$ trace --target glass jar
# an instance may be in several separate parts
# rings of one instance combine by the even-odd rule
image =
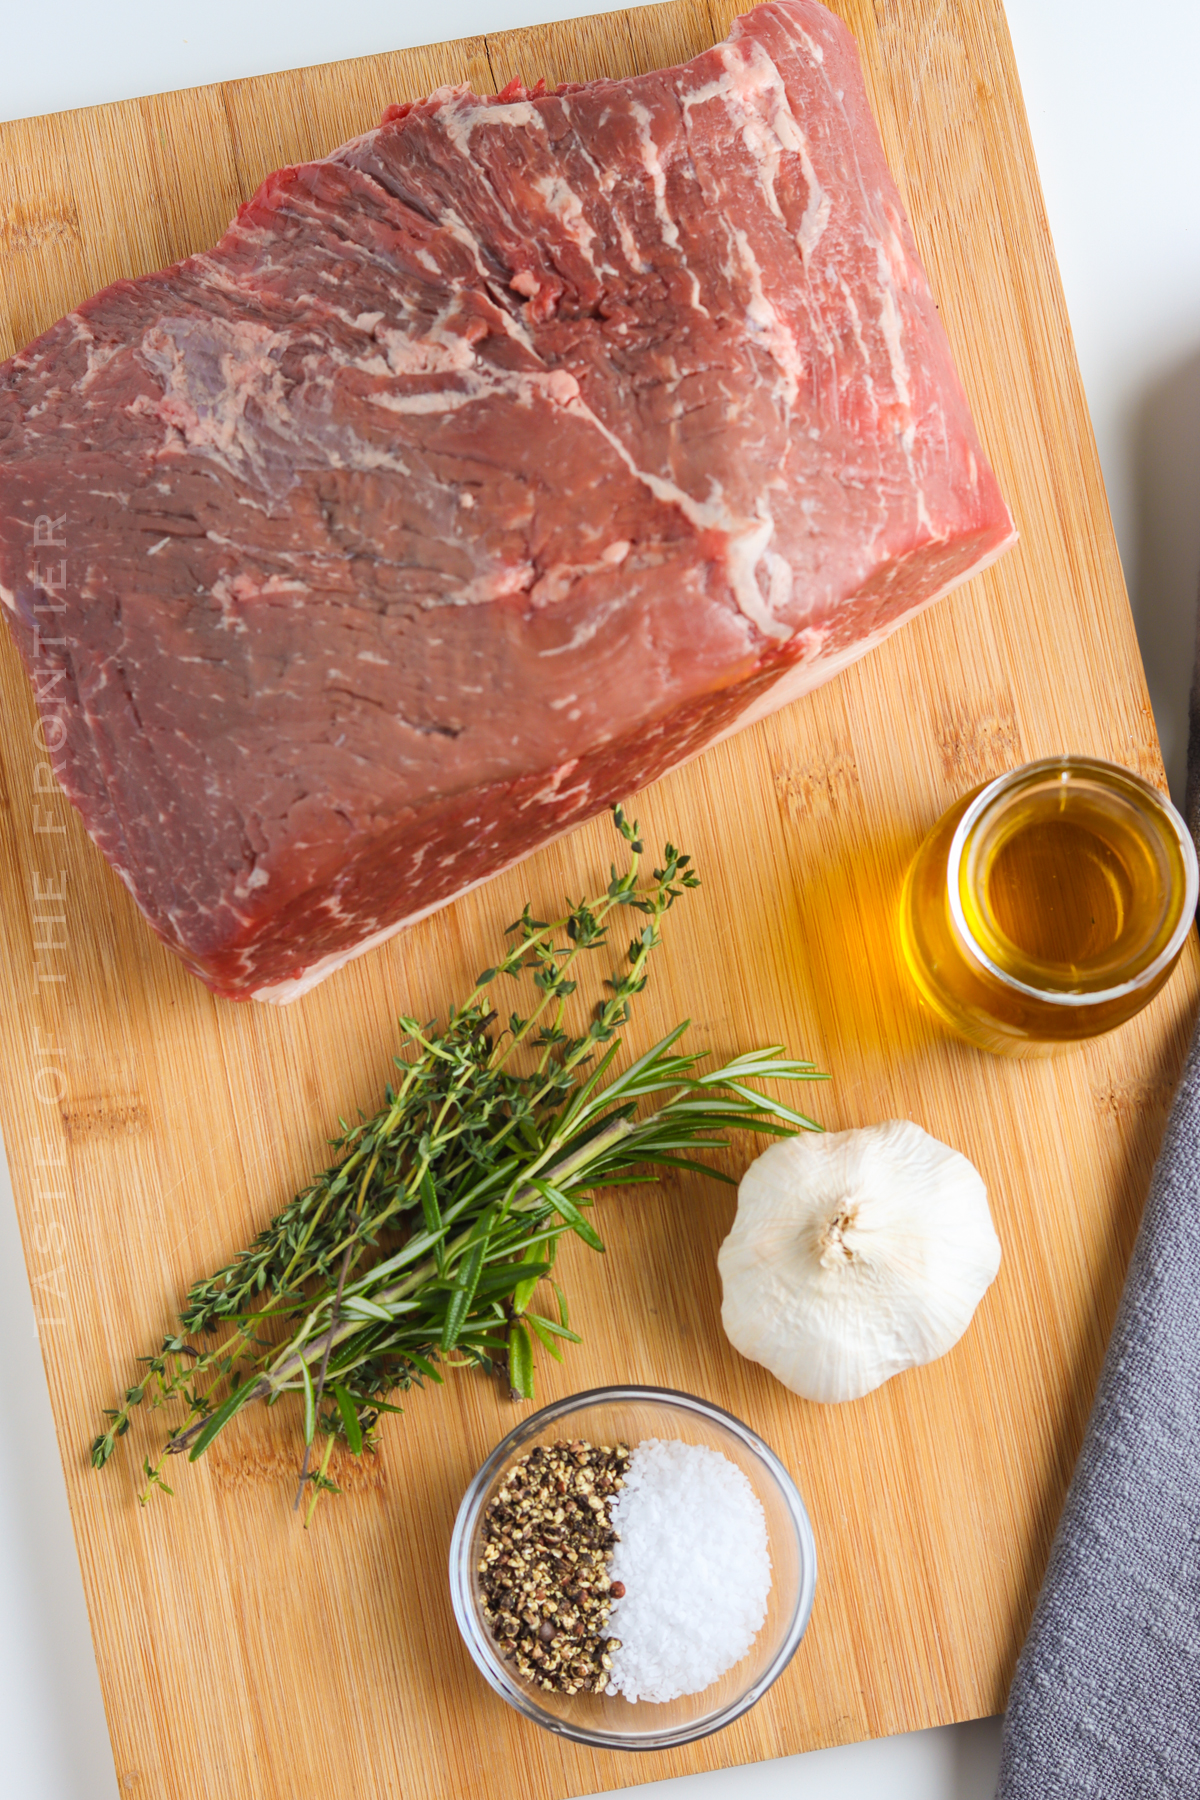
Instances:
[[[923,999],[948,1026],[985,1049],[1017,1056],[1043,1055],[1122,1025],[1160,990],[1180,954],[1197,907],[1197,853],[1184,821],[1165,797],[1128,769],[1086,757],[1062,755],[1021,766],[961,798],[932,828],[909,868],[901,898],[900,933],[904,959]]]

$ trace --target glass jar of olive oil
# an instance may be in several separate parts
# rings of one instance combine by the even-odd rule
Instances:
[[[1125,768],[1080,756],[1062,756],[1027,764],[966,795],[940,819],[923,842],[908,872],[901,901],[900,932],[904,959],[924,1000],[950,1027],[986,1049],[1017,1056],[1044,1055],[1124,1023],[1159,991],[1178,958],[1196,909],[1198,881],[1196,850],[1182,818],[1159,792]]]

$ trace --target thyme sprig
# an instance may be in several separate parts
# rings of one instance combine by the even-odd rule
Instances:
[[[186,1453],[194,1462],[247,1404],[297,1395],[303,1407],[305,1449],[297,1497],[338,1491],[328,1472],[335,1439],[359,1456],[374,1448],[383,1415],[401,1410],[391,1396],[442,1377],[445,1366],[501,1367],[514,1398],[533,1398],[535,1343],[560,1360],[562,1343],[579,1341],[553,1272],[559,1239],[570,1231],[596,1252],[605,1247],[587,1214],[599,1189],[656,1180],[658,1168],[692,1169],[728,1182],[729,1176],[690,1153],[728,1147],[730,1130],[780,1136],[819,1125],[748,1083],[825,1078],[775,1045],[702,1072],[704,1054],[681,1051],[685,1020],[619,1074],[611,1074],[632,1002],[646,985],[648,957],[660,945],[662,919],[682,893],[700,884],[689,858],[667,843],[661,865],[642,879],[639,829],[617,808],[614,821],[628,849],[628,868],[552,922],[536,918],[528,905],[505,934],[511,942],[442,1027],[402,1017],[404,1037],[382,1108],[331,1140],[332,1160],[232,1262],[190,1288],[176,1334],[168,1335],[90,1447],[94,1467],[105,1465],[138,1406],[179,1403],[184,1411],[156,1461],[143,1460],[143,1504],[156,1488],[172,1493],[163,1473],[168,1457]],[[584,1031],[572,1035],[565,1025],[582,958],[609,945],[609,929],[623,908],[644,919]],[[491,994],[503,979],[533,990],[528,1011],[501,1022]],[[319,1465],[309,1468],[318,1437],[325,1439]],[[188,1340],[218,1337],[207,1349]]]

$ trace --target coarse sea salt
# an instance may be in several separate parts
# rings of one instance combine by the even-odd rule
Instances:
[[[660,1703],[704,1690],[747,1654],[765,1620],[771,1575],[765,1515],[746,1475],[726,1457],[706,1446],[649,1438],[636,1445],[612,1511],[612,1526],[619,1534],[608,1573],[613,1583],[624,1583],[625,1594],[612,1607],[608,1629],[621,1643],[614,1653],[608,1694]]]

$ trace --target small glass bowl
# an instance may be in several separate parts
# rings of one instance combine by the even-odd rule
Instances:
[[[1181,954],[1197,907],[1198,860],[1189,830],[1167,798],[1130,770],[1089,757],[1065,754],[1024,765],[963,796],[931,829],[907,871],[898,926],[903,957],[925,1003],[952,1029],[987,1050],[1017,1057],[1043,1056],[1114,1029],[1135,1015],[1161,990]],[[1089,910],[1095,945],[1081,939],[1072,961],[1063,945],[1075,941],[1063,920],[1086,930]]]
[[[652,1750],[685,1744],[720,1730],[753,1706],[782,1672],[800,1643],[811,1612],[816,1582],[816,1551],[811,1525],[798,1490],[782,1463],[755,1433],[721,1408],[688,1394],[638,1385],[590,1390],[555,1403],[528,1417],[496,1447],[470,1484],[457,1514],[449,1560],[451,1597],[459,1629],[478,1668],[499,1695],[526,1718],[559,1735],[592,1746],[622,1750]],[[477,1571],[482,1551],[484,1510],[511,1464],[529,1449],[563,1440],[634,1446],[648,1438],[673,1439],[704,1446],[724,1455],[745,1473],[764,1510],[773,1576],[766,1618],[750,1652],[703,1692],[660,1704],[598,1694],[565,1695],[537,1689],[520,1678],[502,1658],[483,1616]]]

